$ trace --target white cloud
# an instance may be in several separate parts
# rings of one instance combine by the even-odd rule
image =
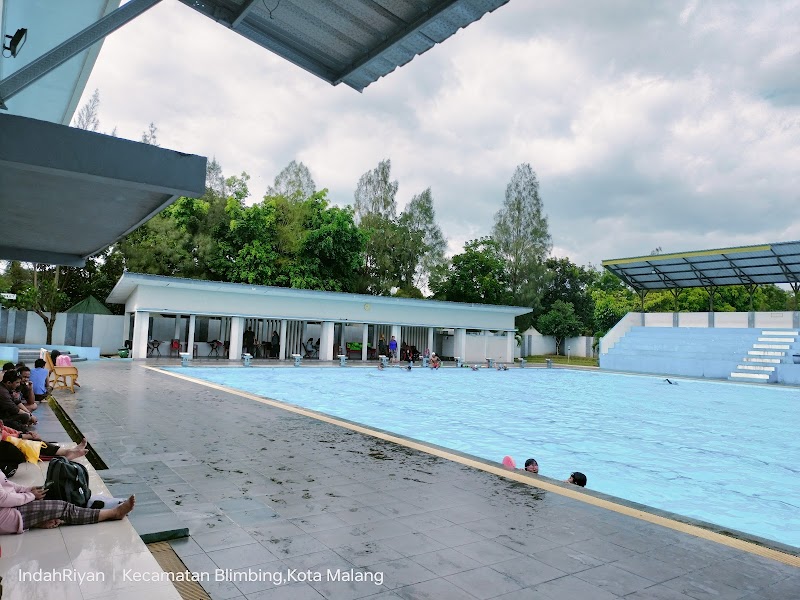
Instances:
[[[350,203],[360,174],[391,157],[400,207],[429,185],[452,254],[466,241],[489,233],[515,165],[528,161],[537,172],[554,242],[554,253],[584,264],[622,256],[646,254],[656,246],[673,251],[800,238],[800,182],[797,167],[800,162],[800,1],[640,2],[636,1],[542,3],[514,0],[359,94],[342,86],[334,88],[177,2],[162,3],[112,35],[106,42],[86,91],[100,87],[102,129],[118,125],[121,136],[137,139],[151,120],[158,124],[161,145],[218,158],[227,175],[247,171],[252,176],[251,191],[257,199],[290,159],[305,161],[319,186],[328,187],[335,203]]]

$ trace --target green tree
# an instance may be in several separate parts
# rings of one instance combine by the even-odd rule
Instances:
[[[142,133],[141,142],[147,144],[155,146],[159,146],[157,135],[157,127],[152,121],[149,125],[147,130]]]
[[[364,217],[370,214],[379,215],[389,220],[394,220],[396,216],[396,196],[399,185],[398,181],[391,179],[391,159],[383,159],[376,168],[363,174],[359,180],[354,195],[354,212],[356,220],[359,224]]]
[[[577,317],[585,327],[584,335],[592,335],[594,331],[594,303],[591,293],[592,286],[597,282],[599,275],[593,268],[579,266],[573,263],[567,258],[558,258],[550,257],[545,262],[547,274],[545,287],[541,302],[544,313],[558,300],[572,304]]]
[[[32,283],[18,293],[16,303],[18,308],[35,312],[44,322],[46,329],[46,344],[52,344],[52,332],[58,313],[68,308],[68,295],[61,290],[60,284],[61,266],[50,267],[43,265],[34,265]]]
[[[590,291],[594,305],[593,312],[594,334],[596,338],[602,337],[613,327],[629,312],[634,312],[638,310],[638,299],[630,288],[608,291],[600,288]]]
[[[552,247],[547,218],[543,211],[543,205],[539,192],[539,182],[529,163],[518,165],[506,189],[503,207],[495,216],[495,222],[492,234],[507,262],[508,273],[513,303],[538,310],[546,275],[544,262]],[[527,329],[524,317],[518,324],[521,330]]]
[[[420,289],[426,287],[429,277],[434,266],[442,264],[444,260],[447,243],[436,221],[431,188],[427,188],[420,194],[414,196],[399,218],[399,225],[407,230],[408,240],[406,244],[416,258],[413,275],[413,282],[409,281],[407,276],[401,280],[402,288],[409,289],[413,288]],[[421,238],[416,246],[417,237]]]
[[[549,311],[541,315],[537,321],[537,328],[540,334],[554,336],[556,344],[556,354],[558,355],[561,344],[565,338],[572,337],[579,335],[584,326],[575,314],[573,304],[559,300],[554,302]]]
[[[467,242],[462,253],[453,257],[451,263],[444,272],[435,270],[430,285],[435,299],[482,304],[507,304],[511,297],[507,265],[496,242],[490,236]]]
[[[311,218],[308,229],[302,239],[296,269],[292,276],[291,285],[296,288],[313,289],[344,292],[356,291],[358,284],[358,274],[363,261],[367,235],[355,225],[353,211],[349,208],[329,207],[325,195],[328,190],[324,190],[307,201],[311,206]]]
[[[272,186],[268,188],[266,195],[271,197],[282,196],[292,201],[297,202],[310,198],[316,190],[316,185],[308,168],[302,162],[298,163],[293,159],[276,177]]]

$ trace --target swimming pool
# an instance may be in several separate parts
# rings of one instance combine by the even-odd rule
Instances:
[[[651,506],[800,547],[800,394],[799,390],[680,379],[679,385],[667,385],[662,378],[554,369],[515,369],[507,371],[455,369],[429,370],[333,368],[207,368],[169,369],[183,374],[279,400],[499,462],[506,453],[514,457],[519,467],[528,456],[538,459],[541,474],[562,480],[578,469],[587,475],[589,488]]]

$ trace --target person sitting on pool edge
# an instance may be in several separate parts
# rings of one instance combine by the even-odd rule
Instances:
[[[587,483],[587,479],[586,475],[580,472],[573,472],[570,476],[565,482],[576,485],[581,487],[585,487]]]

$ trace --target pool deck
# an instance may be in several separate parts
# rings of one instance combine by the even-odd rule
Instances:
[[[485,465],[423,452],[413,443],[389,441],[244,395],[174,377],[147,367],[180,364],[177,360],[164,358],[146,361],[102,360],[79,364],[82,388],[74,395],[60,390],[57,400],[110,468],[98,472],[114,495],[137,493],[137,506],[130,520],[138,530],[184,523],[192,537],[170,542],[189,570],[213,574],[203,586],[213,599],[351,599],[369,597],[375,600],[525,598],[610,600],[622,597],[634,600],[783,599],[800,597],[800,567],[796,555],[779,561],[749,552],[747,543],[735,547],[659,524],[659,516],[625,507],[621,511],[605,508],[605,499],[542,478],[539,488],[528,485],[528,476],[504,477]],[[258,572],[322,578],[277,585],[262,575],[259,581],[234,581],[230,574],[214,582],[215,569]],[[351,582],[327,580],[328,572],[368,574],[369,581]],[[197,364],[237,365],[217,360]],[[382,586],[375,583],[377,572],[383,575]]]

